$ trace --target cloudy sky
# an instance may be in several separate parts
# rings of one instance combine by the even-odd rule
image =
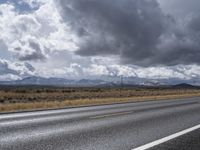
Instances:
[[[58,77],[69,78],[85,78],[94,77],[98,78],[104,75],[113,76],[117,76],[122,75],[128,77],[138,77],[156,79],[169,79],[173,78],[182,79],[186,79],[200,78],[200,0],[194,0],[184,1],[182,0],[0,0],[0,80],[11,80],[20,79],[29,76]]]

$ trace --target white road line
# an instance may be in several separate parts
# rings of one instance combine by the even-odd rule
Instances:
[[[168,141],[176,138],[188,133],[198,129],[200,129],[200,124],[198,125],[197,125],[188,129],[184,130],[179,132],[163,138],[152,142],[144,145],[137,148],[131,149],[134,150],[146,150],[155,146],[159,145]]]
[[[97,119],[109,117],[116,116],[127,115],[133,113],[133,111],[129,111],[125,112],[120,112],[109,114],[96,116],[88,117],[91,119]]]

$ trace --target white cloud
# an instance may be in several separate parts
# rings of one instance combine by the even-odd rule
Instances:
[[[24,77],[29,76],[35,75],[35,70],[31,65],[27,63],[17,62],[11,62],[7,60],[0,59],[0,78],[1,80],[5,80],[20,79]]]
[[[66,25],[62,23],[58,12],[57,11],[53,0],[48,1],[31,0],[33,1],[29,1],[30,5],[40,3],[41,6],[35,11],[28,13],[22,14],[15,10],[14,4],[0,4],[0,11],[1,12],[0,19],[0,31],[1,33],[0,38],[7,46],[9,51],[14,52],[19,59],[28,61],[35,60],[42,60],[47,57],[48,57],[48,53],[52,51],[59,50],[73,51],[77,48],[74,43],[74,37],[69,32],[69,30]]]
[[[109,75],[110,72],[109,71],[107,67],[103,65],[92,64],[92,66],[91,64],[88,68],[84,68],[83,70],[84,74],[91,76],[96,76]]]
[[[22,78],[17,75],[11,74],[7,74],[5,75],[0,75],[0,81],[6,81],[19,80]]]
[[[147,67],[147,68],[135,66],[130,66],[111,64],[107,65],[97,64],[89,64],[85,66],[80,65],[82,64],[71,63],[71,64],[65,66],[61,66],[58,68],[49,69],[48,67],[41,68],[38,72],[39,72],[39,74],[45,77],[59,77],[80,79],[81,78],[88,78],[93,77],[100,78],[103,76],[119,76],[123,75],[125,77],[136,77],[150,79],[176,79],[189,80],[195,78],[200,78],[200,66],[195,65],[191,65],[185,66],[186,65],[181,65],[170,67],[161,67],[163,66],[157,67]]]

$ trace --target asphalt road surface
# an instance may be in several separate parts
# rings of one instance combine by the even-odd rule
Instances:
[[[97,106],[51,110],[30,112],[3,114],[0,115],[0,150],[133,150],[138,147],[173,134],[200,124],[200,98],[189,98],[191,99],[160,101],[155,101],[131,103]],[[194,131],[167,142],[156,146],[150,149],[166,150],[170,149],[171,150],[181,150],[188,146],[187,150],[197,150],[199,146],[200,130],[196,130]],[[188,147],[189,142],[191,146]]]
[[[179,137],[173,140],[171,140],[167,142],[154,147],[148,150],[200,150],[200,129],[199,129],[197,130],[196,130],[192,132]]]

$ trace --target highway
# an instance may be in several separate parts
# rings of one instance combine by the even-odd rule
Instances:
[[[171,140],[167,142],[156,146],[148,150],[181,150],[179,149],[184,150],[199,150],[200,148],[200,129],[199,129],[197,130],[196,130],[192,132],[185,135],[179,137],[173,140]]]
[[[28,112],[0,114],[0,150],[133,150],[144,145],[160,139],[182,131],[200,124],[200,97],[196,98],[191,98],[179,100],[169,100],[129,103],[108,105],[96,106],[50,110]],[[187,150],[198,149],[199,146],[200,128],[191,132],[156,146],[148,148],[152,150],[168,150],[170,146],[170,150],[183,149],[187,147]],[[187,141],[193,141],[193,143],[189,142]]]

